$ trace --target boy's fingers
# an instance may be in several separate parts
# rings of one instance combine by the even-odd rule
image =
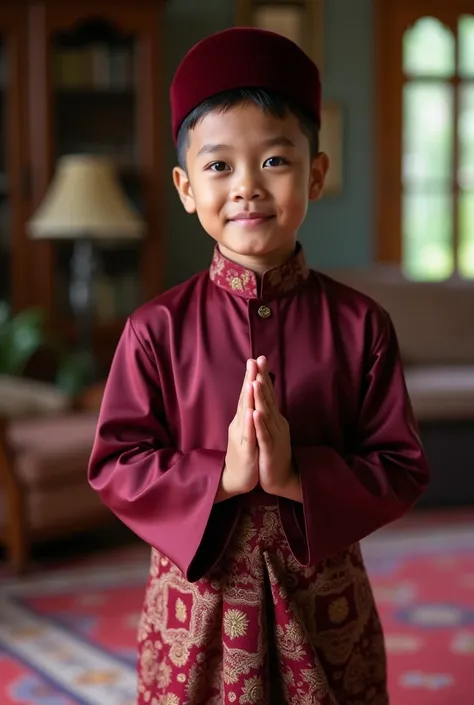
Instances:
[[[265,427],[268,435],[270,437],[277,432],[277,419],[268,404],[264,396],[264,384],[258,380],[254,384],[254,389],[255,409],[258,413],[256,416],[254,413],[254,419],[258,417]]]
[[[253,421],[256,435],[256,439],[260,445],[263,445],[267,447],[267,449],[271,449],[273,442],[271,434],[268,428],[266,420],[263,414],[257,410],[253,412]]]
[[[256,374],[256,363],[252,360],[248,360],[246,366],[246,370],[240,394],[238,402],[238,408],[242,409],[244,405],[244,400],[248,384],[252,382],[255,378]]]
[[[255,406],[255,401],[253,385],[249,381],[244,397],[244,409],[249,409],[253,410]]]
[[[251,414],[255,408],[254,393],[252,383],[248,382],[245,389],[243,390],[242,401],[241,406],[239,406],[237,416],[237,423],[239,428],[243,431],[245,423],[246,414],[250,411]]]
[[[240,393],[238,403],[238,408],[242,410],[245,390],[248,383],[248,372],[246,371],[244,378],[244,379]]]
[[[256,375],[258,371],[258,366],[255,360],[251,359],[247,361],[246,366],[246,370],[249,376],[249,379],[253,382],[256,377]]]
[[[255,409],[261,412],[265,415],[268,415],[270,412],[270,407],[268,403],[267,394],[263,380],[262,376],[257,374],[257,380],[253,384],[255,405]]]
[[[268,362],[265,356],[259,356],[256,361],[257,367],[258,367],[258,371],[263,375],[268,368]]]
[[[276,400],[272,390],[271,383],[270,379],[267,381],[263,375],[259,372],[257,376],[257,380],[262,388],[262,394],[269,412],[273,413],[277,410],[276,404]]]
[[[246,409],[245,414],[244,421],[242,429],[241,444],[247,444],[253,447],[256,443],[256,432],[253,417],[253,413],[254,413],[252,409]]]

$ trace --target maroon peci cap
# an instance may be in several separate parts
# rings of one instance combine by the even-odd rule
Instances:
[[[186,116],[203,101],[223,91],[241,88],[260,88],[278,93],[285,99],[306,110],[319,124],[321,107],[321,88],[319,72],[315,64],[295,43],[281,35],[265,30],[247,27],[235,27],[211,35],[194,46],[185,56],[177,68],[171,85],[170,94],[173,138],[176,144],[179,128]]]

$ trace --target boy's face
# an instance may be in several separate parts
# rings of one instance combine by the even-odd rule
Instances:
[[[174,182],[187,213],[196,212],[204,229],[217,242],[223,255],[242,265],[261,272],[284,263],[294,252],[298,230],[306,214],[309,201],[318,199],[321,194],[328,165],[327,155],[320,154],[311,160],[308,139],[302,131],[297,117],[289,113],[282,119],[263,112],[258,106],[249,103],[232,108],[225,112],[213,112],[204,117],[188,135],[189,147],[187,153],[187,174],[177,166],[173,173]]]

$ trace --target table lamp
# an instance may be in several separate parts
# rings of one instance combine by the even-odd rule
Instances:
[[[75,315],[78,331],[78,345],[80,352],[92,359],[93,297],[93,275],[95,259],[94,243],[107,241],[111,242],[128,241],[142,237],[145,223],[129,202],[119,182],[113,161],[107,157],[95,155],[67,155],[59,159],[56,172],[44,199],[28,225],[30,235],[33,239],[74,240],[69,293],[71,307]]]

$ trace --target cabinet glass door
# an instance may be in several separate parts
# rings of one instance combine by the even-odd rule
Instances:
[[[143,237],[135,240],[95,240],[94,250],[96,263],[93,275],[93,341],[95,353],[109,362],[127,315],[136,307],[162,290],[163,272],[161,253],[163,240],[162,169],[163,162],[161,133],[159,76],[162,62],[160,34],[162,6],[161,2],[111,3],[107,0],[74,2],[33,4],[29,13],[30,73],[36,77],[29,85],[29,98],[34,121],[30,131],[30,150],[32,157],[32,200],[35,213],[42,202],[58,169],[60,158],[75,155],[107,156],[112,161],[127,198],[145,223]],[[61,336],[66,334],[72,344],[77,338],[77,330],[69,301],[72,277],[71,258],[75,242],[55,234],[34,243],[37,270],[35,286],[36,298],[47,311],[53,328]]]
[[[2,33],[0,37],[0,302],[10,305],[11,301],[11,267],[12,263],[11,252],[11,205],[9,201],[8,186],[8,171],[6,161],[6,138],[5,111],[7,84],[6,80],[5,53],[5,39]]]
[[[107,21],[94,20],[83,22],[66,32],[56,33],[53,38],[52,57],[53,85],[53,141],[56,160],[62,156],[80,154],[105,155],[113,160],[127,196],[138,211],[143,210],[139,177],[136,108],[136,75],[137,45],[134,37],[124,34]],[[140,263],[141,241],[136,239],[123,244],[95,241],[96,264],[94,274],[94,309],[96,321],[99,325],[122,320],[141,303]],[[54,243],[56,258],[54,289],[54,300],[57,306],[56,313],[61,320],[71,316],[69,300],[70,270],[73,242],[59,240]]]
[[[28,244],[24,226],[26,219],[25,189],[22,189],[22,177],[26,172],[26,164],[24,120],[26,102],[25,73],[26,36],[24,21],[20,12],[11,8],[0,8],[0,306],[12,310],[21,309],[30,303],[27,272]]]

